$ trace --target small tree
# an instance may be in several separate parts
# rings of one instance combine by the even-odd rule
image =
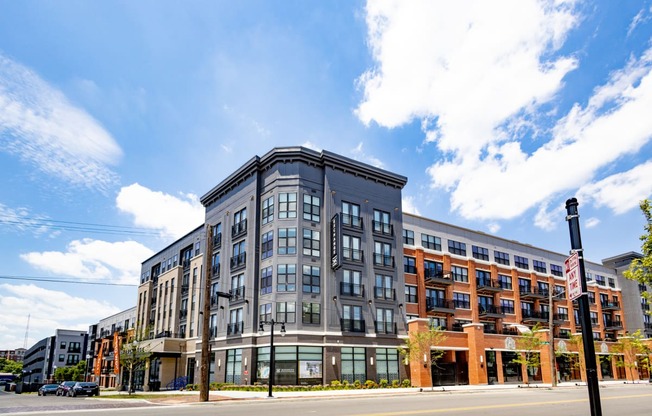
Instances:
[[[130,396],[134,390],[134,383],[133,385],[134,372],[144,368],[147,361],[152,354],[142,340],[138,338],[134,338],[131,342],[127,342],[122,345],[120,349],[120,363],[129,373],[129,385],[128,390]]]
[[[0,358],[0,373],[10,373],[16,375],[21,374],[23,366],[22,363],[18,362],[5,358]]]
[[[444,350],[433,349],[447,339],[446,335],[441,327],[432,327],[426,331],[408,331],[408,338],[405,342],[405,347],[398,347],[399,353],[406,358],[408,362],[414,363],[418,363],[422,361],[423,357],[432,365],[436,365],[437,361],[443,356]]]
[[[629,269],[623,273],[626,278],[637,281],[642,284],[652,286],[652,201],[647,199],[640,202],[639,206],[646,220],[645,233],[638,238],[642,241],[641,249],[643,257],[639,259],[634,259],[631,263]],[[650,302],[652,302],[652,293],[648,290],[641,294]]]
[[[523,350],[519,357],[512,360],[512,362],[524,365],[528,369],[533,369],[540,368],[541,365],[540,352],[543,342],[536,333],[541,330],[542,326],[539,322],[530,331],[522,333],[516,342],[518,350]],[[529,383],[529,376],[528,378],[528,385]]]
[[[86,369],[86,361],[80,361],[74,366],[58,367],[55,371],[53,376],[56,381],[83,381],[84,376]]]
[[[632,376],[632,381],[634,381],[634,377],[633,373],[634,369],[638,367],[638,355],[644,355],[641,365],[649,371],[649,358],[648,360],[649,348],[643,341],[644,337],[639,330],[627,336],[618,338],[617,343],[612,348],[613,353],[617,354],[621,354],[623,359],[616,360],[616,366],[630,369],[630,372]]]

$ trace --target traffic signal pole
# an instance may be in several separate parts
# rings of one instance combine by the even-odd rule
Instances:
[[[583,343],[585,364],[591,416],[602,416],[595,351],[592,330],[592,326],[590,320],[590,312],[583,252],[580,233],[578,206],[577,198],[571,198],[566,201],[567,219],[569,226],[571,249],[578,253],[579,264],[582,293],[578,300]]]

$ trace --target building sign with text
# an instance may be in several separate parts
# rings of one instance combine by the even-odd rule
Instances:
[[[341,227],[340,214],[335,214],[332,218],[330,223],[331,251],[331,266],[333,270],[338,270],[341,266],[342,251],[341,248]]]

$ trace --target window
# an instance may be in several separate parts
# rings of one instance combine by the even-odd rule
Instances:
[[[259,310],[260,310],[259,315],[259,322],[270,322],[272,318],[271,312],[272,308],[272,307],[271,303],[268,303],[260,305]]]
[[[590,318],[591,324],[596,326],[599,325],[598,317],[597,312],[590,311]]]
[[[374,210],[373,232],[386,235],[392,235],[392,229],[390,221],[390,213],[378,210]]]
[[[453,292],[453,301],[456,308],[466,309],[470,309],[470,295],[465,293],[459,293],[455,292],[454,294]]]
[[[227,350],[226,369],[226,383],[230,383],[238,385],[242,383],[241,377],[242,371],[242,349],[233,349]]]
[[[320,232],[318,231],[307,229],[303,229],[303,254],[309,256],[320,257]]]
[[[81,352],[81,343],[79,342],[70,342],[68,348],[68,352],[71,353]]]
[[[278,264],[277,267],[277,292],[294,292],[296,289],[296,264]]]
[[[448,250],[450,253],[459,255],[466,256],[466,244],[452,240],[448,240]]]
[[[66,349],[67,343],[65,342],[61,342],[60,345],[60,349]]]
[[[362,252],[360,249],[360,238],[347,235],[343,235],[342,238],[343,257],[345,260],[361,262],[362,260]]]
[[[433,250],[441,251],[441,238],[426,234],[421,234],[421,238],[422,246],[425,248]]]
[[[565,286],[559,285],[555,285],[555,290],[553,294],[556,298],[561,299],[566,299]]]
[[[407,273],[416,274],[416,258],[405,256],[404,259],[404,272]]]
[[[343,310],[342,331],[353,332],[365,332],[365,323],[362,317],[362,310],[361,306],[353,305],[343,305],[342,310]]]
[[[548,283],[544,282],[537,282],[537,286],[539,294],[542,295],[548,296],[549,287]]]
[[[246,255],[245,246],[246,248],[245,240],[233,244],[232,251],[233,255],[231,259],[231,268],[236,268],[245,265]]]
[[[399,354],[397,348],[376,348],[377,378],[379,380],[388,380],[391,384],[393,380],[400,381],[399,368]]]
[[[606,285],[606,280],[604,276],[597,274],[595,276],[595,280],[597,284],[602,285]]]
[[[533,260],[533,269],[538,272],[543,273],[547,273],[547,270],[546,263],[541,261],[535,260]]]
[[[499,274],[498,277],[499,284],[502,289],[508,290],[512,290],[512,277],[508,275],[505,275]]]
[[[243,330],[243,310],[244,309],[240,308],[230,310],[230,318],[229,323],[227,326],[227,335],[237,334],[241,334]]]
[[[320,324],[320,303],[311,303],[303,302],[302,313],[302,322],[305,324]]]
[[[395,293],[393,287],[392,276],[376,274],[375,279],[374,295],[376,299],[395,300]]]
[[[69,355],[66,362],[66,365],[76,365],[80,360],[80,355],[76,354],[72,355]]]
[[[557,315],[554,319],[566,321],[569,321],[568,308],[564,307],[557,307]]]
[[[365,347],[342,347],[341,350],[342,380],[345,381],[352,385],[356,380],[363,384],[366,380],[366,362]]]
[[[343,272],[343,280],[341,288],[341,294],[347,296],[364,296],[363,287],[361,283],[361,271],[346,270],[346,268]]]
[[[615,282],[614,278],[610,278],[612,277],[608,278],[608,286],[611,288],[615,288]]]
[[[551,273],[552,275],[562,277],[563,275],[563,270],[561,266],[553,264],[550,264]]]
[[[417,287],[416,286],[412,286],[406,285],[405,288],[405,301],[408,303],[418,303],[417,291]]]
[[[513,300],[505,299],[501,299],[501,306],[503,313],[508,314],[514,314],[514,302]]]
[[[374,265],[384,266],[389,267],[394,267],[393,261],[393,257],[391,255],[391,246],[389,243],[375,242],[374,245]]]
[[[477,287],[492,287],[492,284],[490,272],[488,271],[476,269],[476,283]]]
[[[391,334],[395,333],[394,326],[393,310],[386,308],[376,308],[376,320],[375,324],[376,328],[376,333],[387,334]]]
[[[64,362],[65,360],[65,354],[59,354],[58,361],[60,362]]]
[[[271,266],[261,269],[261,281],[260,294],[267,294],[272,293],[273,268]]]
[[[480,308],[480,311],[495,312],[495,308],[493,306],[493,299],[492,297],[482,296],[478,296],[478,304]]]
[[[320,266],[315,266],[303,265],[303,293],[320,293]]]
[[[276,302],[276,322],[294,323],[296,320],[296,307],[294,302]]]
[[[472,248],[472,254],[473,258],[480,260],[488,261],[489,259],[488,249],[481,247],[473,245]]]
[[[526,302],[521,302],[521,308],[523,317],[532,317],[533,315],[534,308],[532,303]]]
[[[519,268],[525,269],[529,269],[529,262],[527,258],[516,255],[514,255],[515,266]]]
[[[274,196],[270,196],[270,197],[262,201],[262,224],[266,224],[273,221],[274,217]]]
[[[468,269],[464,267],[455,266],[451,266],[451,272],[454,281],[468,283]]]
[[[519,290],[521,294],[527,293],[531,293],[531,282],[529,279],[519,278],[518,280],[519,286]]]
[[[213,232],[213,244],[214,248],[218,248],[221,246],[222,238],[222,225],[223,224],[219,223],[214,226],[212,230]],[[196,255],[198,254],[197,252]]]
[[[231,286],[230,293],[232,297],[231,300],[238,300],[244,298],[244,289],[245,291],[244,282],[244,274],[239,274],[231,277]]]
[[[403,229],[402,233],[403,235],[403,243],[409,245],[414,245],[414,231],[406,229]]]
[[[273,231],[270,231],[262,235],[261,252],[261,259],[265,259],[273,256]]]
[[[246,232],[247,222],[247,217],[246,208],[234,213],[234,224],[232,227],[232,236],[237,236],[242,234]]]
[[[320,197],[314,196],[308,194],[304,194],[303,199],[303,219],[310,221],[316,222],[320,222]]]
[[[590,304],[594,304],[596,303],[595,298],[595,292],[589,291],[588,292],[588,296],[589,302]]]
[[[435,329],[439,328],[443,330],[447,330],[447,318],[445,317],[429,317],[429,325],[428,325],[430,329]]]
[[[359,205],[346,202],[342,202],[342,224],[345,225],[356,228],[362,228],[362,220],[360,216],[360,207]]]
[[[494,252],[495,262],[499,264],[508,265],[510,265],[509,254],[504,252],[502,252],[495,250]]]
[[[281,255],[296,254],[296,250],[297,234],[296,228],[278,228],[278,254]]]
[[[279,219],[296,218],[297,214],[297,193],[279,193],[278,197],[279,201],[279,211],[278,215]]]
[[[424,273],[426,278],[432,278],[436,277],[441,278],[443,277],[443,263],[428,260],[424,260]]]
[[[436,289],[426,288],[426,309],[429,310],[434,307],[449,307],[445,301],[445,291]]]

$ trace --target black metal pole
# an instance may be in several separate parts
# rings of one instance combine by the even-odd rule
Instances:
[[[581,324],[587,383],[591,413],[592,416],[602,416],[596,360],[594,344],[590,319],[590,313],[583,252],[580,233],[578,206],[577,198],[571,198],[566,201],[567,219],[569,226],[571,249],[577,252],[578,254],[582,294],[578,299],[580,320]]]
[[[268,398],[273,398],[273,393],[272,395],[274,380],[275,370],[275,366],[274,335],[274,327],[275,321],[271,320],[269,323],[271,327],[270,344],[270,370],[268,388]]]

